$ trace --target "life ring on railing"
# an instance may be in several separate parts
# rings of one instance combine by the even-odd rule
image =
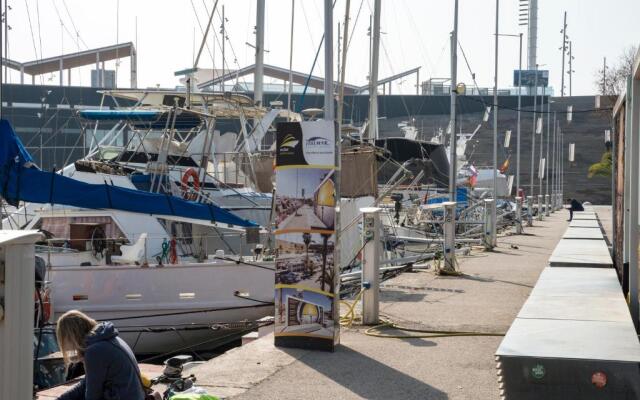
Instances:
[[[181,181],[181,188],[182,194],[184,199],[189,200],[196,200],[200,189],[200,181],[197,172],[192,168],[188,168],[183,174]],[[190,182],[195,192],[190,191]]]

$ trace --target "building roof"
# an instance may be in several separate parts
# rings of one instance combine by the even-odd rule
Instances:
[[[232,70],[228,71],[224,74],[198,84],[198,87],[204,88],[220,84],[224,82],[255,73],[255,64],[236,70]],[[293,83],[300,85],[306,85],[308,79],[308,86],[312,88],[322,90],[324,87],[324,78],[297,71],[291,71]],[[289,81],[289,69],[266,64],[264,66],[264,75],[273,78],[285,81]],[[420,68],[420,66],[378,81],[379,86],[418,72]],[[368,91],[369,85],[360,86],[345,84],[345,94],[356,94]],[[338,82],[334,81],[334,84],[338,86]]]
[[[95,64],[98,58],[101,61],[110,61],[115,59],[128,57],[137,53],[132,42],[128,42],[119,44],[72,53],[21,63],[14,60],[2,58],[2,64],[19,71],[24,69],[24,73],[31,75],[40,75],[60,71],[60,61],[62,61],[62,68],[66,69],[80,67]]]

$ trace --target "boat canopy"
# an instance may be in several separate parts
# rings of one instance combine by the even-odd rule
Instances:
[[[106,184],[91,184],[60,175],[54,171],[48,172],[38,169],[33,163],[31,157],[22,144],[8,121],[1,118],[0,123],[0,194],[8,203],[16,205],[20,201],[47,204],[45,203],[64,205],[92,209],[112,209],[139,213],[171,216],[222,223],[243,227],[258,227],[256,223],[241,218],[215,205],[193,202],[171,195],[147,192]]]
[[[101,121],[104,120],[123,120],[146,121],[154,121],[158,119],[163,112],[159,110],[148,110],[126,109],[119,109],[117,110],[83,110],[79,111],[79,116],[84,119]]]

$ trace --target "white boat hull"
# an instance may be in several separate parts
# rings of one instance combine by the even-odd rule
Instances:
[[[265,304],[236,296],[237,292],[251,298],[267,302],[273,301],[275,271],[241,264],[208,262],[200,264],[173,265],[162,267],[121,266],[51,267],[48,278],[51,283],[55,318],[72,309],[78,309],[98,320],[111,320],[118,327],[124,340],[139,354],[163,353],[211,340],[211,348],[215,347],[214,339],[220,339],[234,332],[227,329],[191,330],[180,329],[190,325],[210,325],[257,320],[273,313],[273,305]],[[174,331],[165,329],[172,327],[178,328]]]

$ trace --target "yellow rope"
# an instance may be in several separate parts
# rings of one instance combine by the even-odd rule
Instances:
[[[355,298],[352,303],[350,303],[344,300],[340,300],[340,304],[344,304],[348,307],[348,311],[342,316],[340,316],[340,325],[349,328],[351,327],[353,323],[357,318],[355,308],[358,302],[361,298],[364,291],[364,289],[361,289]]]

